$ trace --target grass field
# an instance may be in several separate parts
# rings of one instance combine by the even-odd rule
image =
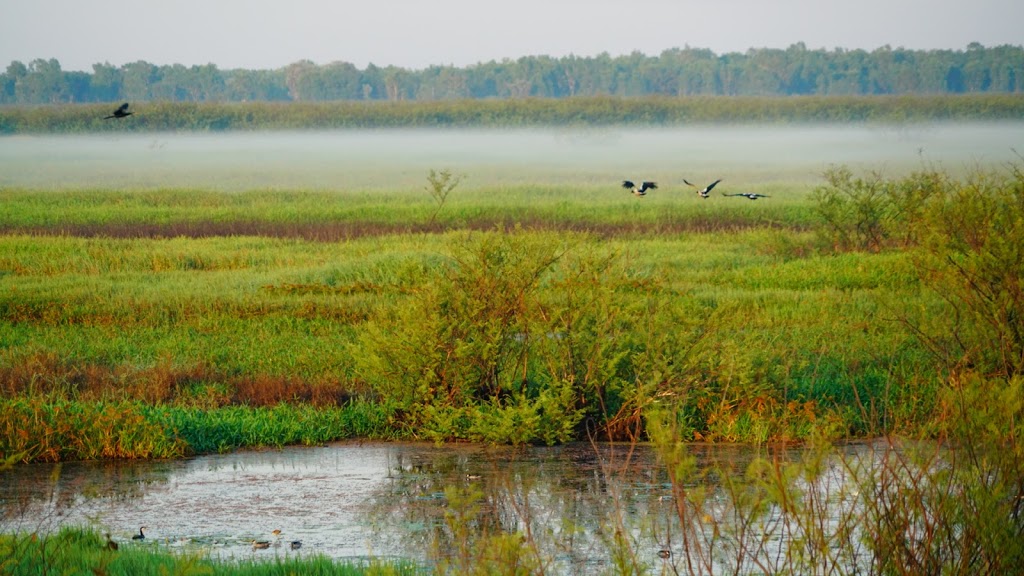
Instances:
[[[12,137],[0,141],[7,167],[0,193],[0,376],[8,431],[2,453],[34,459],[171,456],[240,446],[323,441],[361,433],[378,437],[554,442],[575,438],[594,420],[612,438],[642,437],[644,411],[667,398],[678,403],[688,438],[757,442],[802,439],[813,433],[850,437],[920,429],[936,402],[935,392],[947,368],[923,333],[945,303],[942,291],[928,285],[908,243],[849,245],[868,217],[897,236],[903,216],[892,199],[872,200],[890,216],[845,214],[855,230],[843,232],[820,200],[835,162],[894,189],[913,173],[943,173],[954,179],[989,169],[1007,176],[1017,130],[990,124],[898,126],[718,126],[487,131],[411,131]],[[225,437],[197,441],[200,415],[246,407],[257,421],[280,405],[313,405],[338,424],[241,438],[209,423]],[[142,425],[139,442],[110,446],[117,434],[95,430],[74,441],[58,414],[67,409],[104,414],[110,430]],[[427,170],[447,168],[459,183],[444,200],[428,194]],[[657,179],[662,186],[644,198],[634,198],[617,184],[625,179]],[[725,178],[707,201],[682,184]],[[757,201],[719,195],[743,191],[768,195]],[[27,414],[45,426],[25,436]],[[502,436],[511,421],[521,435]]]
[[[465,355],[465,365],[527,365],[529,387],[580,377],[595,378],[589,393],[613,403],[602,410],[618,436],[628,435],[634,393],[689,395],[691,437],[735,441],[805,438],[812,428],[808,416],[831,423],[835,436],[858,436],[916,426],[922,407],[902,401],[892,373],[934,374],[929,355],[895,321],[898,309],[936,306],[935,295],[922,292],[905,253],[835,253],[823,249],[814,229],[818,222],[807,190],[778,187],[767,201],[717,197],[707,201],[680,194],[636,199],[621,191],[564,186],[458,189],[431,223],[432,201],[425,192],[397,191],[372,196],[357,192],[75,191],[3,191],[6,235],[0,237],[2,382],[8,395],[107,403],[126,414],[139,411],[124,402],[224,410],[234,406],[275,406],[282,402],[302,402],[339,410],[360,402],[396,402],[395,410],[410,411],[422,398],[389,393],[383,360],[428,374],[438,369],[408,359],[374,357],[382,350],[421,345]],[[426,313],[453,283],[471,283],[481,290],[519,290],[519,303],[495,302],[485,291],[474,295],[458,322],[481,325],[444,328],[425,342],[408,315]],[[580,324],[577,348],[550,346],[541,339],[533,348],[502,344],[522,332],[566,333],[570,322]],[[400,419],[394,431],[366,424],[373,434],[449,438],[452,431],[405,428]],[[494,402],[521,385],[501,375],[492,392],[467,395],[465,402]],[[510,267],[541,267],[536,283],[516,286]],[[567,283],[567,274],[594,274],[599,284]],[[461,260],[469,279],[444,273]],[[483,423],[469,438],[488,439]],[[454,387],[476,386],[468,373]],[[464,350],[482,340],[491,348]],[[198,450],[167,442],[183,453]],[[444,338],[464,343],[449,349]]]
[[[818,461],[752,464],[744,484],[726,486],[738,519],[760,523],[778,511],[784,536],[802,542],[778,564],[793,574],[813,566],[845,566],[868,546],[874,572],[1001,571],[1024,557],[1020,542],[1024,448],[1018,423],[1024,406],[1024,173],[1011,145],[1021,132],[989,125],[875,133],[813,130],[811,134],[697,131],[704,139],[677,139],[661,134],[589,135],[582,146],[546,135],[387,136],[318,135],[300,146],[262,134],[254,144],[239,136],[195,142],[193,136],[0,140],[0,167],[0,467],[22,461],[175,457],[257,446],[322,443],[350,437],[550,444],[588,438],[655,442],[670,472],[681,525],[711,549],[727,541],[742,563],[764,551],[762,543],[703,524],[704,499],[685,442],[808,443],[877,436],[915,438],[957,448],[966,459],[896,448],[866,470],[847,470],[862,489],[856,508],[827,512]],[[516,560],[535,543],[503,532],[462,547],[465,574],[494,548]],[[68,565],[116,568],[96,534],[70,531],[50,539],[84,555]],[[27,534],[0,538],[0,561],[33,562],[31,553],[58,556]],[[466,177],[441,201],[428,194],[433,167]],[[207,570],[203,560],[128,557],[127,562]],[[661,186],[645,198],[634,198],[618,183],[648,176]],[[726,178],[707,201],[679,182]],[[739,191],[768,194],[756,201],[718,195]],[[681,167],[679,158],[700,158],[699,170]],[[821,528],[838,517],[846,524],[838,533]]]

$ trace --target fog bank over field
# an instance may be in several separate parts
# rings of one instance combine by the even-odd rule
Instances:
[[[257,189],[420,190],[428,170],[446,168],[465,175],[464,188],[537,184],[578,185],[582,188],[616,186],[621,179],[652,180],[672,185],[680,184],[683,177],[695,182],[727,177],[732,185],[751,188],[788,183],[803,188],[821,183],[821,173],[830,165],[845,164],[857,171],[877,171],[888,177],[929,166],[956,172],[1020,161],[1017,151],[1024,151],[1024,122],[1004,123],[877,125],[700,126],[664,128],[562,128],[519,130],[385,130],[367,131],[184,133],[84,136],[14,136],[0,138],[0,186],[32,188],[198,188],[229,191]]]

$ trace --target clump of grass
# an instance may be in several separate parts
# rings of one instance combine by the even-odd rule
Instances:
[[[421,573],[421,568],[410,563],[399,561],[362,561],[340,562],[318,555],[275,557],[272,561],[209,559],[199,554],[186,554],[168,551],[157,546],[134,546],[122,543],[116,550],[109,549],[105,538],[94,530],[66,526],[54,534],[21,533],[0,535],[0,572],[7,574],[79,574],[84,573],[133,576],[144,574],[221,574],[235,576],[268,576],[274,574],[307,574],[349,576],[372,575],[411,575]]]
[[[148,417],[149,407],[139,402],[80,402],[61,400],[48,401],[42,397],[18,397],[0,400],[0,455],[22,453],[25,461],[37,460],[45,461],[180,457],[187,453],[187,445],[172,435],[168,435],[163,427]]]
[[[173,458],[191,454],[216,453],[251,447],[278,447],[291,444],[319,445],[327,442],[353,438],[389,438],[397,436],[390,422],[391,409],[384,403],[352,402],[344,406],[329,408],[298,404],[281,404],[271,407],[252,407],[194,408],[175,406],[155,406],[140,401],[88,402],[36,396],[0,400],[0,456],[19,455],[23,461],[49,461],[160,458]]]
[[[0,389],[9,396],[54,396],[83,401],[108,401],[141,400],[149,404],[167,404],[213,408],[229,406],[272,406],[282,403],[300,403],[326,407],[343,406],[356,397],[351,387],[337,381],[310,381],[302,378],[261,374],[253,375],[231,375],[206,364],[187,366],[176,365],[168,358],[162,358],[150,366],[107,365],[90,362],[72,362],[47,352],[36,352],[13,360],[10,364],[0,367]]]

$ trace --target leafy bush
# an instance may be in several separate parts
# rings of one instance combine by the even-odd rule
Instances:
[[[888,247],[912,245],[916,239],[910,224],[916,221],[932,197],[943,194],[948,184],[944,175],[928,171],[916,173],[902,180],[885,180],[880,174],[874,173],[864,178],[855,177],[847,166],[831,167],[824,175],[829,184],[815,189],[814,196],[818,212],[824,224],[820,231],[826,243],[837,250],[863,250],[878,251]]]
[[[1008,379],[1024,374],[1024,170],[1015,166],[1008,177],[992,173],[976,173],[963,182],[952,183],[942,189],[942,193],[922,211],[912,228],[920,239],[921,249],[916,252],[915,264],[922,281],[945,301],[946,311],[931,318],[930,326],[917,326],[923,340],[947,368],[968,369],[1000,378]]]
[[[380,397],[389,399],[408,411],[408,425],[432,439],[467,438],[497,442],[561,442],[576,437],[577,425],[589,417],[609,428],[635,394],[637,378],[631,356],[642,345],[634,340],[632,325],[639,317],[630,314],[633,304],[619,294],[631,286],[616,258],[582,250],[579,243],[551,235],[495,232],[457,236],[448,263],[402,306],[366,327],[354,353],[358,371]]]

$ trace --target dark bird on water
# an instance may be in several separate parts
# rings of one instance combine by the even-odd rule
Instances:
[[[697,190],[698,195],[702,198],[707,199],[711,190],[722,180],[720,179],[716,180],[701,190],[697,185],[691,183],[684,178],[683,182]]]
[[[128,111],[129,103],[125,102],[119,107],[110,115],[104,117],[104,119],[119,118],[123,118],[129,116],[133,114],[132,112]]]
[[[755,200],[759,198],[766,198],[770,196],[754,193],[738,193],[736,194],[723,194],[723,196],[736,196],[743,197],[747,198],[751,200]]]
[[[623,180],[622,187],[630,190],[636,197],[645,196],[647,190],[656,189],[657,187],[656,183],[651,181],[644,181],[638,188],[633,182],[628,180]]]
[[[132,538],[134,540],[144,540],[145,538],[144,532],[145,528],[146,527],[140,527],[139,532],[139,534],[133,535]]]
[[[294,550],[300,549],[302,545],[301,541],[297,540],[295,540],[290,542],[290,547],[293,551]]]

